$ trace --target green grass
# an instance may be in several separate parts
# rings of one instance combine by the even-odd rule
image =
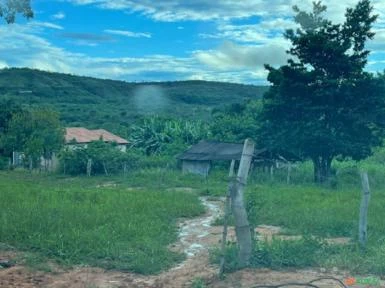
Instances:
[[[297,166],[292,172],[292,180],[290,185],[286,185],[286,170],[275,171],[273,179],[269,174],[257,169],[249,177],[245,199],[250,223],[254,226],[263,224],[279,226],[283,228],[283,234],[290,235],[303,235],[303,239],[286,241],[276,238],[270,243],[256,242],[251,263],[252,267],[267,267],[276,269],[314,267],[337,268],[347,270],[357,275],[368,274],[385,275],[385,211],[385,171],[384,167],[385,151],[359,163],[351,161],[334,163],[334,177],[329,185],[321,186],[312,184],[312,163],[306,162]],[[372,195],[369,206],[368,221],[368,242],[365,252],[358,246],[358,227],[359,209],[361,198],[361,186],[359,173],[361,170],[368,171]],[[227,271],[232,271],[238,268],[236,247],[231,242],[226,251]],[[324,239],[333,237],[351,237],[351,245],[331,245],[326,243]],[[219,251],[214,249],[212,254],[213,262],[218,261]],[[217,219],[216,224],[222,224],[223,219]]]
[[[21,250],[35,252],[68,265],[81,264],[146,273],[155,273],[167,268],[185,257],[180,254],[170,252],[166,247],[177,238],[176,221],[178,217],[192,217],[203,213],[204,209],[195,194],[189,193],[167,191],[163,189],[146,188],[135,190],[127,190],[127,185],[121,184],[115,187],[96,188],[96,183],[104,179],[67,178],[32,175],[13,172],[14,173],[0,173],[0,241]]]
[[[307,267],[324,267],[328,268],[337,267],[358,274],[370,274],[385,275],[385,216],[385,188],[383,184],[384,173],[380,167],[364,163],[364,168],[368,171],[372,186],[372,192],[368,216],[368,241],[366,251],[361,250],[357,242],[358,230],[359,207],[361,198],[361,189],[358,171],[359,167],[353,167],[345,164],[339,167],[338,182],[335,188],[318,186],[305,181],[301,184],[285,185],[283,176],[279,182],[276,174],[276,181],[261,181],[266,175],[253,175],[250,180],[246,192],[246,204],[251,225],[256,226],[261,224],[274,225],[284,228],[284,234],[303,235],[303,239],[296,241],[284,241],[276,239],[271,243],[256,242],[251,263],[253,267],[267,267],[277,269],[292,267],[302,268]],[[226,253],[228,272],[237,269],[236,247],[230,244]],[[323,239],[331,237],[348,237],[352,239],[350,245],[329,245]],[[213,257],[217,262],[219,251],[214,251]],[[302,166],[298,172],[303,173]],[[221,223],[221,218],[216,222]],[[306,179],[310,177],[305,175]]]
[[[146,273],[155,273],[168,268],[182,259],[183,255],[170,252],[166,247],[176,239],[176,219],[180,217],[193,217],[203,212],[203,208],[199,202],[198,195],[223,196],[227,190],[227,178],[225,169],[216,168],[207,180],[191,175],[182,175],[178,170],[161,168],[149,168],[132,171],[127,176],[95,177],[66,177],[58,175],[41,175],[16,172],[0,173],[0,242],[22,250],[37,254],[39,259],[54,259],[63,264],[81,264]],[[272,180],[269,175],[255,171],[249,178],[245,199],[250,221],[254,225],[265,224],[281,226],[285,234],[304,235],[303,239],[296,241],[284,241],[277,239],[270,243],[259,242],[255,244],[252,260],[252,267],[269,267],[275,269],[320,267],[345,269],[357,275],[364,274],[385,275],[385,219],[383,209],[385,205],[385,177],[382,165],[368,161],[364,163],[345,162],[336,164],[336,185],[321,187],[311,183],[311,166],[307,162],[293,170],[293,184],[287,185],[284,171],[277,172]],[[366,169],[369,173],[372,195],[369,208],[368,229],[368,243],[366,251],[361,250],[357,243],[359,205],[361,197],[359,174],[359,169]],[[227,272],[237,268],[236,247],[230,244],[226,252]],[[330,237],[349,237],[353,240],[351,245],[329,245],[323,240]],[[40,266],[45,261],[35,261],[32,255],[27,262]],[[114,185],[99,188],[95,187],[107,183]],[[181,189],[172,188],[193,188],[193,192]],[[214,259],[219,255],[217,251],[212,254]]]

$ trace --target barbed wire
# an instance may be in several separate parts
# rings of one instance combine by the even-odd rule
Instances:
[[[299,282],[289,282],[281,284],[275,285],[260,285],[250,287],[252,288],[275,288],[300,286],[305,287],[318,288],[322,288],[314,283],[320,282],[326,280],[330,280],[336,282],[339,286],[344,288],[348,288],[342,281],[336,278],[332,277],[321,277],[310,281],[301,283]]]

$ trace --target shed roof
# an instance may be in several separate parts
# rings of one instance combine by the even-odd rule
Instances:
[[[70,142],[75,140],[78,143],[91,143],[89,142],[100,140],[101,138],[106,142],[115,142],[118,144],[128,144],[128,141],[108,131],[103,129],[91,130],[81,127],[69,127],[71,128],[66,128],[66,132],[65,137],[66,143],[70,143]]]
[[[185,160],[199,161],[222,160],[239,160],[241,157],[243,148],[243,144],[229,143],[220,142],[214,141],[201,141],[193,146],[177,157],[178,159]]]

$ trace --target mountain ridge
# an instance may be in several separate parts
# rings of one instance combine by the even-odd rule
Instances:
[[[91,128],[105,126],[106,123],[112,124],[127,125],[134,120],[146,115],[161,115],[167,117],[181,117],[188,118],[209,119],[213,109],[219,109],[225,105],[244,102],[245,100],[260,98],[269,87],[216,81],[192,80],[185,80],[158,82],[128,82],[119,80],[103,79],[98,78],[23,68],[6,68],[0,70],[0,99],[11,99],[24,105],[44,105],[52,107],[60,112],[62,121],[67,125],[74,126],[83,126]]]

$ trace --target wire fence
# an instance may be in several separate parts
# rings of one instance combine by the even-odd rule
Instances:
[[[317,278],[308,282],[300,283],[302,282],[289,282],[281,284],[275,285],[260,285],[250,287],[252,288],[271,288],[292,287],[305,287],[320,288],[325,287],[325,283],[323,286],[318,286],[322,284],[321,282],[328,281],[329,281],[328,285],[330,285],[330,282],[333,282],[339,286],[335,286],[333,287],[338,287],[349,288],[342,281],[336,278],[332,277],[320,277],[322,278]]]

